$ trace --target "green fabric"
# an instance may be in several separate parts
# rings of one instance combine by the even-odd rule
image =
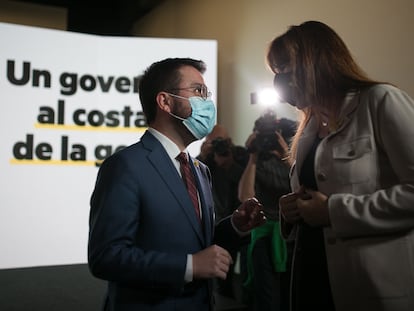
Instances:
[[[286,272],[287,254],[287,250],[286,243],[281,236],[280,231],[280,226],[278,221],[267,220],[265,224],[256,228],[252,230],[251,235],[251,240],[247,250],[247,279],[243,285],[247,287],[250,286],[254,276],[253,273],[253,260],[252,256],[254,247],[257,240],[267,236],[272,236],[271,250],[271,254],[273,265],[275,272]]]

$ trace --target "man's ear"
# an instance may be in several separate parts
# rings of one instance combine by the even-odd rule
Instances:
[[[165,92],[159,92],[156,97],[156,99],[159,109],[160,109],[168,113],[171,113],[172,109],[171,110],[172,100],[170,95],[169,97],[169,94]]]

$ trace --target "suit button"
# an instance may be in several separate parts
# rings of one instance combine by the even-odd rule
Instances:
[[[356,153],[355,150],[351,150],[348,152],[348,156],[355,156]]]
[[[317,179],[320,181],[325,181],[327,180],[327,176],[323,173],[318,173],[317,175]]]

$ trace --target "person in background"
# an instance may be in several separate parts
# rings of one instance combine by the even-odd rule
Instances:
[[[274,74],[274,85],[284,101],[298,108],[303,114],[291,147],[291,156],[294,163],[291,173],[291,184],[293,192],[279,199],[283,237],[295,238],[296,242],[293,269],[293,310],[314,310],[361,311],[365,310],[404,311],[414,310],[414,145],[411,140],[414,135],[414,100],[400,89],[390,84],[371,80],[356,63],[346,45],[334,30],[324,23],[316,21],[308,21],[298,25],[292,26],[284,33],[276,37],[270,44],[267,55],[267,63]]]
[[[233,260],[226,248],[226,243],[237,244],[241,236],[265,221],[259,201],[253,199],[243,202],[231,215],[215,225],[210,175],[207,167],[189,155],[186,148],[192,142],[209,134],[215,122],[216,110],[202,75],[206,69],[204,62],[188,58],[169,58],[152,64],[143,74],[139,87],[139,97],[149,126],[140,141],[116,153],[104,161],[99,170],[91,201],[88,252],[88,263],[93,276],[109,281],[104,309],[114,311],[129,311],[148,310],[157,311],[188,310],[209,311],[213,310],[211,279],[216,278],[225,279],[230,265]]]
[[[201,147],[200,152],[197,158],[208,166],[210,170],[212,178],[212,188],[216,218],[218,221],[232,214],[241,203],[238,198],[238,184],[246,164],[247,152],[244,147],[234,145],[225,127],[219,124],[215,124],[211,133],[207,135]],[[217,279],[217,292],[221,295],[231,298],[236,298],[235,288],[240,282],[235,282],[234,262],[230,267],[225,280]],[[233,258],[237,258],[238,253],[241,245],[236,245],[238,246],[228,250]],[[247,235],[243,244],[246,244],[249,239],[250,235]],[[244,259],[239,265],[244,266]],[[241,288],[238,288],[238,292],[241,292]]]
[[[230,215],[241,203],[238,198],[238,184],[246,164],[248,155],[247,150],[243,147],[234,145],[224,126],[217,124],[213,127],[212,131],[205,139],[201,146],[200,153],[197,158],[209,167],[212,177],[212,184],[216,215],[216,219],[219,220]]]
[[[255,196],[262,204],[267,220],[265,225],[252,230],[250,243],[247,252],[248,278],[245,282],[245,286],[250,290],[251,306],[254,311],[273,311],[288,310],[289,273],[287,273],[289,252],[288,247],[280,234],[278,201],[281,196],[290,192],[289,175],[290,164],[287,160],[288,150],[288,143],[296,131],[296,122],[284,118],[279,120],[273,111],[269,111],[255,121],[253,132],[246,141],[246,146],[249,153],[249,160],[239,183],[239,199],[242,201]]]

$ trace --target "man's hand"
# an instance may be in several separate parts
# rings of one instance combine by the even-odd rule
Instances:
[[[228,251],[221,247],[216,245],[213,245],[197,253],[193,254],[193,279],[200,279],[213,278],[217,277],[221,279],[226,279],[230,264],[234,263]]]
[[[238,230],[242,232],[246,232],[265,223],[266,219],[262,209],[262,206],[256,198],[250,198],[244,202],[233,212],[232,216],[232,220],[234,225]]]
[[[252,147],[253,142],[256,138],[258,133],[255,131],[251,133],[247,139],[245,143],[245,147],[248,149]]]
[[[280,132],[276,131],[275,133],[280,149],[278,150],[272,150],[272,153],[276,155],[280,160],[284,161],[289,159],[289,147],[287,143],[283,137]],[[286,163],[290,165],[292,164],[288,162],[287,162]]]

